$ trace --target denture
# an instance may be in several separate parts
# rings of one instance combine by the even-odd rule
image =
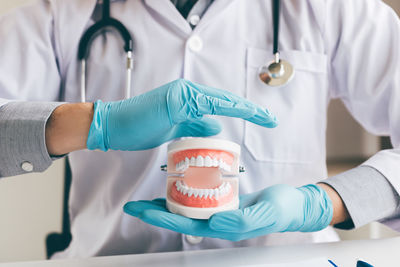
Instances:
[[[184,171],[190,167],[218,167],[226,171],[231,171],[231,166],[233,162],[233,156],[231,153],[219,150],[205,149],[191,149],[177,152],[173,155],[174,162],[176,165],[176,170],[180,171]]]
[[[171,143],[168,147],[168,160],[167,169],[168,173],[167,186],[167,207],[170,211],[187,217],[199,219],[208,219],[212,214],[223,211],[237,209],[239,204],[238,191],[239,158],[240,154],[240,147],[238,144],[225,140],[206,138],[189,138]]]

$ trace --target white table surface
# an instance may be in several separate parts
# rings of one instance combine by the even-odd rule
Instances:
[[[376,240],[360,240],[302,245],[278,246],[207,250],[146,254],[128,255],[91,258],[28,262],[6,263],[0,264],[0,267],[79,267],[109,267],[160,266],[164,267],[177,266],[193,266],[210,267],[241,266],[272,263],[290,262],[308,259],[318,257],[325,257],[331,259],[339,266],[348,266],[355,267],[357,259],[361,258],[376,267],[385,266],[400,266],[400,237]]]

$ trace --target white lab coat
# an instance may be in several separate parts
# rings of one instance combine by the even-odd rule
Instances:
[[[258,80],[257,69],[272,59],[272,30],[270,0],[216,0],[193,31],[169,0],[129,0],[113,2],[110,13],[125,24],[134,37],[135,65],[133,74],[132,95],[138,95],[178,78],[183,78],[234,92],[268,108],[278,116],[281,124],[275,129],[268,129],[237,119],[219,117],[224,129],[220,136],[242,145],[242,163],[248,171],[240,177],[240,193],[256,191],[276,183],[285,183],[297,186],[318,181],[327,177],[325,158],[325,137],[327,108],[330,98],[341,98],[357,121],[373,134],[391,134],[395,149],[380,152],[365,163],[377,169],[386,176],[395,188],[400,191],[400,25],[397,17],[391,9],[377,0],[282,0],[281,32],[280,39],[282,57],[294,65],[296,73],[292,82],[283,88],[269,88]],[[160,172],[159,166],[166,163],[166,145],[151,150],[135,152],[109,152],[79,151],[70,154],[73,179],[70,197],[71,228],[73,237],[70,247],[55,257],[85,257],[89,256],[273,244],[281,244],[336,240],[336,236],[331,228],[315,233],[293,233],[275,234],[237,243],[207,238],[197,245],[192,245],[180,234],[148,225],[122,212],[124,202],[165,196],[166,173]],[[83,31],[91,25],[96,0],[38,0],[36,4],[4,17],[0,20],[0,96],[3,103],[11,99],[79,102],[79,66],[77,60],[77,46]],[[101,99],[105,101],[122,99],[125,79],[123,44],[117,34],[109,33],[93,42],[88,65],[88,100]]]

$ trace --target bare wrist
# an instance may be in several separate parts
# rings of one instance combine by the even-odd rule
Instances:
[[[318,183],[317,185],[323,189],[328,195],[332,202],[333,210],[333,216],[330,225],[333,225],[344,222],[350,218],[349,214],[345,205],[339,194],[337,193],[335,189],[328,185],[323,183]]]
[[[93,116],[93,103],[75,103],[73,104],[65,104],[61,105],[55,109],[46,124],[46,145],[50,155],[62,155],[76,150],[80,150],[86,148],[86,142]]]

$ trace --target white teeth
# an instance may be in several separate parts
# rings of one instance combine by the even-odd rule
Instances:
[[[211,197],[215,195],[216,194],[214,194],[216,190],[212,189],[206,189],[206,197],[210,197],[209,196]]]
[[[206,190],[204,189],[200,189],[199,192],[199,196],[200,198],[204,196],[204,198],[207,198]]]
[[[229,172],[231,171],[231,166],[226,163],[222,161],[221,160],[219,167],[220,169],[224,171]]]
[[[231,188],[231,184],[227,182],[223,182],[218,188],[210,189],[201,189],[193,188],[188,186],[181,180],[177,180],[175,185],[178,191],[182,193],[184,195],[188,195],[188,197],[191,197],[192,195],[197,198],[210,198],[214,197],[217,199],[222,196],[226,195],[230,192]]]
[[[219,162],[218,159],[214,158],[213,161],[213,167],[218,167],[219,166]]]
[[[187,157],[183,160],[176,164],[176,170],[179,171],[185,171],[190,167],[188,166],[199,167],[218,167],[223,171],[227,172],[231,172],[232,167],[221,159],[214,158],[213,160],[210,156],[206,156],[204,159],[202,156],[197,156],[197,158],[193,157],[189,158]]]
[[[183,160],[177,164],[176,165],[176,170],[179,171],[184,171],[188,168],[190,164],[189,163],[189,159],[187,158],[184,159],[186,160]]]
[[[219,190],[215,190],[214,193],[215,198],[218,199],[220,196],[220,191]]]
[[[198,156],[196,160],[196,167],[204,167],[204,160],[202,156]]]
[[[206,156],[204,162],[204,166],[207,167],[211,167],[212,165],[212,159],[208,156]]]

